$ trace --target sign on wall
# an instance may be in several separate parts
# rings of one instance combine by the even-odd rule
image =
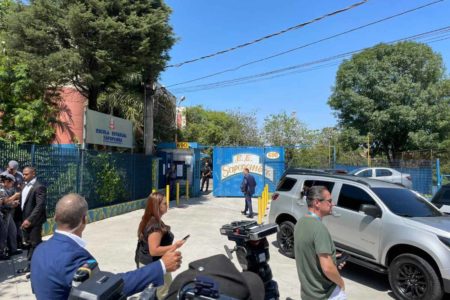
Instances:
[[[243,195],[240,189],[240,185],[242,181],[244,168],[248,168],[250,173],[254,176],[257,184],[256,189],[255,196],[259,196],[267,183],[270,191],[274,191],[278,182],[284,171],[284,147],[214,147],[213,152],[213,192],[214,196],[223,196],[242,197]]]
[[[85,143],[120,147],[133,148],[133,127],[130,121],[110,115],[87,109],[86,111],[85,132]]]

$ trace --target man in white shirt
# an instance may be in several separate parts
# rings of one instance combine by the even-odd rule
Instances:
[[[42,238],[41,234],[42,230],[42,226],[46,221],[46,187],[39,183],[36,177],[36,170],[32,167],[24,167],[23,174],[25,183],[21,195],[21,201],[20,205],[22,214],[22,221],[21,228],[23,232],[25,242],[30,245],[29,246],[27,257],[30,263],[35,248],[42,242]],[[30,271],[29,266],[23,269],[19,269],[17,273],[26,273]]]

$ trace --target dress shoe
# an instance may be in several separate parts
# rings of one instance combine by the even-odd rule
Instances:
[[[254,216],[254,214],[250,214],[246,217],[249,218],[253,218]]]
[[[11,258],[9,256],[4,254],[0,254],[0,261],[5,260],[7,260]]]
[[[14,251],[11,251],[10,254],[11,256],[18,255],[23,253],[23,251],[19,249],[18,249]]]
[[[247,212],[245,210],[240,212],[242,213],[240,214],[247,215]]]
[[[28,265],[27,267],[19,269],[15,272],[18,274],[23,274],[28,273],[30,272],[30,268]]]

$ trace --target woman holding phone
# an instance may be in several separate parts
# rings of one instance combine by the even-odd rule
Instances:
[[[162,193],[154,192],[149,195],[144,213],[138,228],[138,246],[136,252],[137,268],[141,265],[146,265],[161,258],[166,252],[177,249],[183,245],[186,240],[179,240],[173,243],[174,237],[169,226],[164,223],[161,218],[168,210],[165,197]],[[171,273],[167,272],[164,277],[164,285],[157,288],[157,295],[158,299],[163,299],[167,293],[172,280]]]

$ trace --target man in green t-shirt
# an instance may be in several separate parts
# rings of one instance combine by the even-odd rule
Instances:
[[[308,211],[306,215],[299,219],[295,227],[294,235],[295,247],[295,255],[298,274],[301,285],[301,296],[303,300],[347,299],[344,292],[345,285],[336,265],[336,250],[328,230],[321,222],[322,218],[331,214],[333,204],[331,195],[325,186],[313,186],[308,190],[306,198],[308,206]]]

